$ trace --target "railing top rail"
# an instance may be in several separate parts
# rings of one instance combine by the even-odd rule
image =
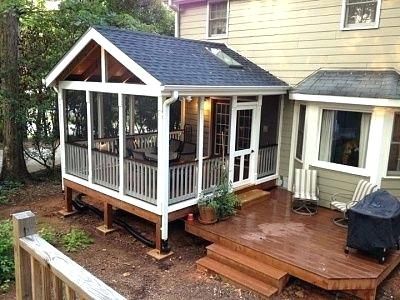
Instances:
[[[87,145],[77,144],[79,143],[73,142],[68,142],[64,144],[72,146],[74,146],[88,150],[87,149]]]
[[[108,151],[105,151],[94,148],[92,148],[92,151],[95,152],[111,156],[115,157],[119,157],[119,155]]]

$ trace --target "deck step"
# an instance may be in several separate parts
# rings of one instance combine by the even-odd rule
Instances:
[[[235,251],[223,246],[217,244],[213,244],[207,247],[207,256],[217,261],[242,272],[261,281],[271,285],[279,290],[279,292],[283,290],[289,279],[290,275],[287,273],[254,259],[239,252]]]
[[[256,203],[258,203],[261,201],[265,201],[269,199],[270,195],[270,193],[266,191],[259,189],[253,189],[242,193],[238,192],[237,195],[239,199],[241,208],[247,207]]]
[[[277,293],[278,289],[259,280],[258,279],[243,273],[233,268],[213,259],[209,257],[203,257],[196,262],[199,269],[207,270],[208,271],[217,274],[227,281],[233,282],[234,284],[246,289],[250,290],[264,297],[270,297]]]

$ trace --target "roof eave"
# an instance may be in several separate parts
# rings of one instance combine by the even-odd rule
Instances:
[[[279,95],[286,94],[290,87],[288,86],[212,86],[190,85],[165,85],[162,89],[162,94],[168,95],[174,91],[178,91],[180,95],[185,96],[233,96],[256,95]]]

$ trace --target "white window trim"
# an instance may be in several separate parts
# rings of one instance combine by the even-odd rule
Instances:
[[[229,26],[229,20],[230,4],[230,0],[208,0],[207,3],[207,9],[206,28],[206,36],[205,38],[209,40],[213,40],[224,39],[228,38]],[[226,33],[212,36],[209,35],[210,14],[210,3],[220,2],[224,2],[226,1],[227,2],[227,6],[226,25]]]
[[[314,160],[310,162],[310,165],[315,167],[327,169],[331,170],[350,174],[355,175],[369,177],[371,176],[370,172],[367,167],[368,162],[366,162],[366,166],[362,168],[360,167],[356,167],[340,164],[329,162],[319,160],[320,144],[321,139],[322,121],[322,116],[323,110],[331,110],[344,111],[364,113],[368,113],[373,114],[373,111],[364,109],[357,108],[339,107],[335,105],[331,106],[328,105],[324,106],[319,106],[318,121],[318,126],[317,147],[316,157],[314,157]],[[368,153],[370,150],[370,145],[371,131],[368,137],[368,144],[366,154],[366,161],[368,157]],[[370,131],[371,129],[371,123],[370,125]]]
[[[294,157],[297,162],[302,163],[303,163],[304,159],[305,145],[306,123],[306,119],[307,105],[305,104],[300,103],[298,107],[297,113],[296,124],[296,132],[295,130],[296,138],[295,136],[296,141],[295,146],[295,150]],[[302,153],[301,158],[298,158],[297,155],[297,150],[298,136],[298,132],[300,120],[300,116],[301,106],[305,106],[305,115],[303,132],[302,151]]]
[[[387,150],[386,168],[386,172],[384,177],[382,178],[391,179],[400,179],[400,171],[390,171],[393,172],[398,172],[398,174],[389,174],[388,166],[389,162],[390,150],[391,150],[393,134],[394,126],[395,115],[398,114],[400,114],[400,111],[394,111],[391,118],[390,127],[388,126],[386,126],[390,128],[387,128],[390,133],[390,141],[389,146]]]
[[[381,9],[382,0],[377,0],[377,8],[375,22],[371,25],[366,24],[354,25],[347,27],[345,26],[346,20],[346,14],[347,0],[342,0],[342,8],[340,24],[340,30],[344,31],[355,30],[362,30],[375,29],[379,28],[380,19]]]

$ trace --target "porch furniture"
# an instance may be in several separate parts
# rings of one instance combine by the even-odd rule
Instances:
[[[295,169],[295,175],[294,194],[292,198],[292,211],[298,214],[307,215],[312,215],[316,214],[318,210],[319,196],[319,189],[317,185],[317,170]]]
[[[330,207],[337,210],[341,211],[343,213],[343,217],[333,219],[333,222],[337,225],[341,227],[347,228],[348,224],[348,220],[347,211],[355,205],[367,195],[378,190],[378,186],[373,184],[368,181],[364,180],[360,180],[355,190],[353,195],[344,193],[337,193],[331,196],[331,200]],[[342,199],[347,196],[349,197],[353,196],[350,202],[339,201],[338,199]]]
[[[366,196],[359,202],[352,207],[348,211],[349,224],[348,229],[347,240],[345,252],[348,253],[349,248],[361,250],[377,257],[381,264],[385,262],[390,249],[399,248],[400,232],[400,201],[395,197],[386,191],[379,190]]]

